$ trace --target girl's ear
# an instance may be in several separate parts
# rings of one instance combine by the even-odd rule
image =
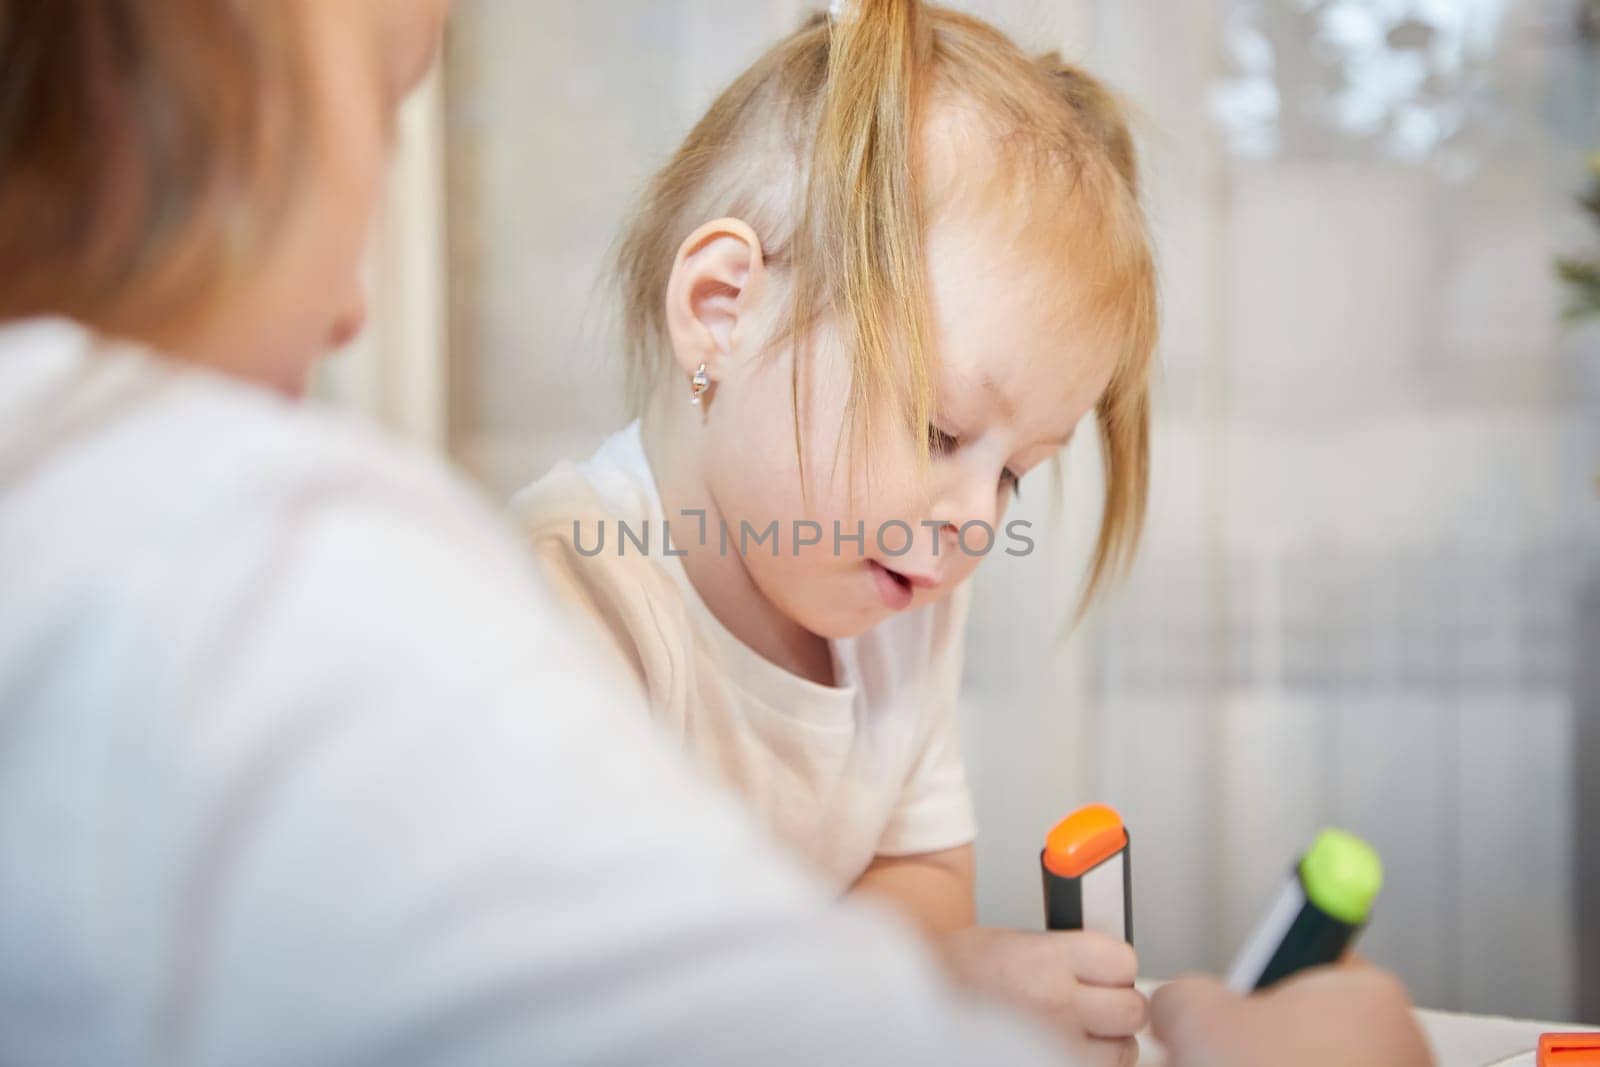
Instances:
[[[765,274],[761,243],[751,226],[737,219],[725,218],[706,223],[691,234],[680,247],[667,288],[666,300],[667,324],[676,362],[686,375],[691,375],[703,363],[714,382],[727,367],[742,328],[754,328],[754,311]]]

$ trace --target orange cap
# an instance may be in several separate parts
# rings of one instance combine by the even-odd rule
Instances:
[[[1043,859],[1045,867],[1057,876],[1073,878],[1080,877],[1127,846],[1127,836],[1121,817],[1115,810],[1106,805],[1092,804],[1079,809],[1058,823],[1047,836]]]
[[[1540,1036],[1537,1058],[1538,1067],[1600,1067],[1600,1032],[1583,1033],[1545,1033]]]

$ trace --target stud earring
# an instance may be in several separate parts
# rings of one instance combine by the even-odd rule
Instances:
[[[691,405],[700,406],[704,395],[709,388],[711,383],[706,364],[702,362],[697,368],[690,379],[691,391]]]

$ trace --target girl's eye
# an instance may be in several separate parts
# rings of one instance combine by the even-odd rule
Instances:
[[[1002,472],[1000,483],[1002,491],[1009,490],[1014,499],[1020,499],[1020,476],[1007,467]]]
[[[930,456],[939,457],[952,453],[958,449],[960,443],[958,439],[930,424],[927,429],[928,435],[928,445]]]

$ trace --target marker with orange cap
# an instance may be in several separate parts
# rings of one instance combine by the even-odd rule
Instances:
[[[1092,930],[1132,943],[1130,838],[1119,814],[1107,805],[1089,805],[1072,813],[1051,829],[1041,856],[1041,861],[1047,929],[1053,930]]]
[[[1241,994],[1263,989],[1304,969],[1334,963],[1342,957],[1366,924],[1382,882],[1382,866],[1376,852],[1364,841],[1341,830],[1329,829],[1322,832],[1298,863],[1262,922],[1238,956],[1226,983]]]
[[[1555,1032],[1541,1034],[1537,1054],[1537,1067],[1600,1067],[1600,1032],[1576,1033],[1565,1033]]]

